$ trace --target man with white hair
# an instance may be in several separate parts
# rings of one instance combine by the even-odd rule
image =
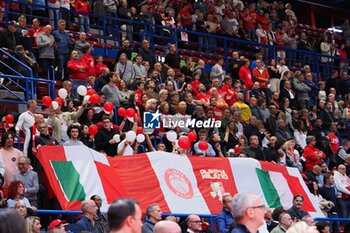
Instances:
[[[155,224],[160,221],[161,221],[162,217],[162,212],[159,206],[159,204],[155,203],[154,203],[146,207],[146,215],[148,219],[145,222],[142,227],[142,233],[152,233],[154,230]]]
[[[153,233],[181,233],[181,229],[179,225],[176,222],[172,221],[159,221],[154,227]]]
[[[94,227],[96,226],[94,221],[97,211],[98,208],[96,204],[93,200],[86,200],[82,202],[82,206],[81,208],[83,212],[83,216],[75,225],[75,231],[73,232],[79,233],[83,231],[95,232],[96,228]]]
[[[232,232],[233,233],[247,233],[245,232],[256,233],[259,227],[264,224],[264,216],[266,209],[265,205],[257,195],[249,193],[237,193],[233,198],[231,203],[232,205],[232,212],[235,219],[236,225]]]

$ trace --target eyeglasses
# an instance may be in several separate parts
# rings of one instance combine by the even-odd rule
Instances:
[[[198,221],[188,221],[191,222],[198,224],[203,222],[200,220],[196,220]]]

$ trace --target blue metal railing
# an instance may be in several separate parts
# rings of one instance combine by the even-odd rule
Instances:
[[[32,69],[26,64],[19,60],[13,55],[10,52],[0,48],[0,56],[6,56],[6,62],[0,59],[0,63],[3,67],[7,69],[10,74],[6,74],[2,72],[0,74],[0,78],[3,78],[3,83],[0,83],[0,87],[6,90],[10,95],[8,97],[11,99],[0,99],[0,102],[6,102],[22,104],[26,104],[30,99],[34,99],[36,96],[36,82],[43,82],[48,84],[49,95],[54,98],[55,94],[55,88],[54,75],[48,76],[48,80],[34,77]],[[24,68],[26,75],[22,74],[16,70],[17,65]],[[4,84],[4,82],[13,85],[18,91],[14,91],[9,87]],[[24,98],[17,92],[23,92]],[[12,100],[11,97],[16,97]]]
[[[312,51],[304,51],[292,49],[285,47],[272,46],[251,41],[241,40],[219,35],[201,33],[177,28],[172,28],[123,19],[93,14],[88,15],[97,22],[90,23],[90,27],[98,30],[97,34],[94,38],[105,44],[112,43],[113,47],[118,47],[121,42],[121,36],[132,40],[136,37],[144,37],[150,39],[151,48],[166,48],[167,44],[157,43],[160,39],[170,43],[174,43],[187,52],[191,51],[195,52],[199,50],[199,43],[198,38],[202,37],[207,39],[211,38],[218,45],[214,48],[208,43],[209,50],[215,50],[214,54],[198,52],[193,55],[200,57],[204,56],[210,59],[217,59],[216,51],[216,47],[221,48],[220,55],[224,56],[227,66],[230,60],[229,54],[234,50],[251,53],[252,56],[259,50],[268,49],[269,59],[277,57],[276,51],[283,51],[287,53],[287,59],[289,54],[293,55],[288,62],[302,64],[310,64],[314,72],[319,76],[325,72],[322,69],[330,67],[331,69],[340,67],[328,64],[320,64],[320,58],[322,57],[337,60],[337,61],[344,60],[337,57],[322,54]],[[50,22],[56,26],[58,17],[55,13],[53,19],[41,18]],[[104,46],[102,54],[109,57],[111,50]],[[187,33],[189,40],[185,41],[181,40],[180,33]],[[76,16],[81,15],[86,15],[86,13],[78,12],[72,11],[65,11]],[[6,12],[6,19],[9,20],[9,14],[18,14],[18,12]],[[169,31],[169,36],[162,35],[162,31]],[[79,22],[75,22],[69,21],[70,24],[74,24],[80,27]],[[37,5],[20,2],[19,4],[31,5],[33,7]],[[5,0],[7,10],[10,0]],[[45,7],[49,10],[59,10],[53,8]],[[191,50],[186,48],[192,47]],[[27,16],[33,17],[31,14]]]
[[[312,70],[317,76],[319,81],[321,77],[326,78],[330,77],[330,71],[334,69],[339,69],[339,66],[334,64],[334,62],[339,62],[343,60],[350,61],[350,59],[344,59],[319,53],[315,51],[307,51],[297,50],[285,47],[281,47],[258,43],[251,41],[235,39],[224,35],[208,34],[176,28],[172,28],[135,21],[93,14],[89,14],[90,18],[95,20],[95,22],[90,22],[90,28],[97,30],[96,35],[89,38],[91,40],[104,44],[98,52],[105,56],[112,56],[116,53],[109,47],[116,48],[120,47],[122,38],[129,38],[134,46],[138,46],[143,38],[149,39],[151,48],[155,50],[157,54],[165,56],[168,44],[172,43],[176,44],[179,54],[184,56],[189,56],[206,59],[210,63],[215,63],[219,56],[223,56],[226,62],[226,69],[231,59],[229,55],[234,51],[238,51],[252,59],[258,51],[267,51],[266,55],[270,59],[276,59],[278,51],[283,51],[288,59],[288,64],[300,67],[306,64],[310,65]],[[210,39],[215,44],[201,45],[200,43],[199,38]],[[55,14],[54,19],[41,18],[55,25],[60,17]],[[86,13],[72,11],[66,11],[77,17]],[[19,14],[16,12],[9,11],[5,13],[7,23],[11,14]],[[72,25],[80,26],[76,19],[68,22]],[[328,58],[332,62],[325,63],[321,63],[321,58]],[[186,33],[188,36],[188,40],[183,40],[180,33]],[[11,0],[5,0],[6,10]],[[53,10],[54,8],[45,7],[48,10]],[[205,49],[209,51],[204,54]],[[19,4],[29,4],[20,2]],[[27,16],[33,17],[31,14]],[[36,5],[31,4],[32,7]]]

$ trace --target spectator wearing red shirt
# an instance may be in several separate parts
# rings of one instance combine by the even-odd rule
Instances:
[[[261,9],[260,9],[256,17],[256,24],[261,24],[262,29],[266,30],[268,29],[268,25],[271,23],[269,17],[269,13],[263,13],[265,12]]]
[[[216,97],[212,96],[211,98],[210,96],[209,103],[210,104],[208,108],[209,109],[210,109],[214,112],[214,116],[215,120],[221,120],[223,116],[223,114],[222,110],[220,110],[217,106],[218,102]]]
[[[242,18],[244,22],[244,26],[248,33],[249,39],[253,41],[255,41],[256,40],[255,35],[255,26],[257,14],[256,13],[256,5],[253,3],[249,5],[249,9],[247,9],[245,13],[242,16]]]
[[[267,103],[270,99],[272,94],[270,89],[268,87],[269,79],[270,79],[268,71],[265,67],[262,66],[262,61],[259,59],[257,59],[256,62],[256,66],[253,71],[253,76],[255,80],[255,81],[259,82],[261,91],[263,91],[265,94]]]
[[[77,0],[74,5],[75,11],[80,13],[79,16],[80,32],[84,32],[87,34],[91,33],[90,32],[89,25],[89,17],[88,15],[90,11],[88,1],[84,0]]]
[[[244,61],[244,65],[240,68],[239,73],[239,79],[244,82],[246,89],[251,89],[251,88],[253,84],[252,79],[252,75],[250,69],[249,70],[250,63],[249,59],[245,59]]]
[[[278,29],[276,29],[275,38],[275,46],[284,47],[284,39],[285,29],[276,28]],[[286,55],[284,50],[280,50],[276,49],[277,54],[277,58],[282,59],[286,58]]]
[[[230,77],[226,77],[222,86],[221,90],[222,94],[224,97],[224,99],[229,106],[233,105],[236,101],[236,96],[237,92],[236,91],[232,86],[232,78]]]
[[[135,84],[135,88],[134,92],[138,97],[138,99],[137,104],[140,105],[142,104],[142,96],[145,92],[145,83],[141,81],[137,81]]]
[[[192,8],[190,4],[188,3],[184,5],[179,12],[178,16],[179,20],[179,22],[181,22],[182,27],[186,29],[187,30],[192,30],[192,17],[191,8]]]
[[[306,140],[307,144],[307,145],[304,150],[303,155],[303,156],[305,160],[305,167],[306,171],[312,171],[313,167],[316,165],[317,165],[324,160],[325,160],[326,156],[323,151],[320,150],[315,147],[316,143],[316,140],[314,136],[308,136]]]
[[[345,49],[345,45],[343,42],[340,47],[337,52],[337,53],[339,56],[339,58],[346,59],[348,59],[347,54]],[[340,60],[339,63],[339,68],[341,73],[344,70],[346,70],[345,67],[349,66],[349,62],[346,60]]]
[[[337,125],[336,123],[332,123],[330,126],[330,133],[328,133],[327,137],[329,141],[329,146],[334,154],[336,153],[339,147],[339,139],[337,135]]]
[[[202,84],[200,84],[197,88],[198,95],[197,93],[196,97],[197,99],[201,101],[203,102],[201,103],[208,105],[209,97],[211,97],[207,95],[206,87]]]
[[[96,76],[95,71],[95,65],[94,58],[91,54],[92,50],[92,47],[88,45],[84,47],[83,46],[82,51],[83,55],[81,57],[81,61],[85,63],[89,68],[88,69],[88,76]]]
[[[191,83],[192,89],[195,96],[197,96],[198,92],[198,86],[201,84],[203,84],[199,81],[200,77],[199,73],[195,72],[194,72],[192,76],[192,80],[193,80]]]
[[[101,76],[103,72],[104,69],[108,68],[107,65],[106,65],[103,63],[104,59],[102,55],[98,55],[96,58],[95,72],[96,76],[97,77]]]
[[[223,94],[220,88],[220,82],[219,78],[212,78],[212,86],[209,88],[208,93],[209,94],[210,94],[212,89],[215,88],[219,93],[221,95]]]
[[[38,47],[36,42],[38,35],[45,32],[44,28],[40,26],[40,20],[36,18],[34,18],[32,22],[33,23],[33,27],[28,30],[28,34],[31,38],[32,40],[32,44],[33,52],[38,52]]]
[[[86,63],[79,60],[79,56],[77,51],[75,50],[74,49],[71,53],[71,58],[68,62],[67,65],[71,80],[72,80],[75,91],[76,89],[79,85],[85,85],[86,80],[88,76],[89,65],[88,67],[86,64]]]

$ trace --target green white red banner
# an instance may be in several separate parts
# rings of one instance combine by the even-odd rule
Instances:
[[[303,209],[308,212],[314,217],[324,217],[315,200],[314,196],[310,194],[300,174],[297,169],[260,161],[248,158],[214,158],[186,156],[163,152],[154,152],[130,156],[108,157],[84,146],[55,147],[51,146],[45,146],[39,148],[38,157],[47,175],[49,182],[63,210],[80,210],[80,202],[96,194],[101,195],[103,202],[102,210],[107,210],[108,206],[114,199],[122,197],[130,197],[139,201],[143,210],[150,204],[158,202],[163,212],[188,214],[192,213],[203,214],[216,214],[222,210],[221,198],[223,194],[228,193],[234,195],[239,192],[248,192],[258,194],[265,204],[272,208],[282,207],[288,210],[292,205],[292,199],[295,194],[302,194],[305,198]]]

